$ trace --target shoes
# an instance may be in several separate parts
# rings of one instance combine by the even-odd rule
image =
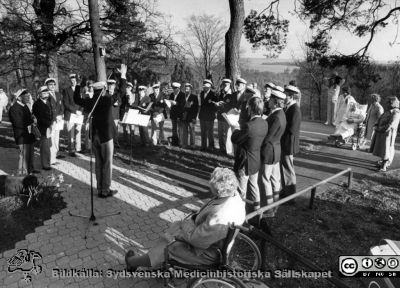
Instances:
[[[66,157],[63,155],[58,155],[57,154],[56,159],[62,159]]]
[[[104,193],[100,193],[98,194],[100,198],[106,198],[111,197],[118,193],[118,191],[116,190],[111,190],[111,188],[108,192]]]
[[[42,169],[48,171],[53,169],[50,167],[43,167]]]
[[[71,152],[70,154],[69,152],[69,156],[74,157],[76,157],[77,156],[75,152]]]
[[[129,258],[135,256],[135,255],[134,251],[130,250],[126,253],[125,257],[126,269],[129,272],[134,272],[138,269],[136,268],[132,268],[129,264],[128,262]]]
[[[330,125],[330,123],[328,121],[323,124],[325,125]]]
[[[31,173],[36,174],[42,173],[38,170],[35,170],[35,169],[31,171]]]
[[[55,166],[59,164],[59,162],[50,163],[52,164],[50,165]]]

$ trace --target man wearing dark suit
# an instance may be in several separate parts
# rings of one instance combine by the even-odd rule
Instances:
[[[50,156],[51,154],[50,160],[52,165],[56,164],[56,159],[64,158],[65,157],[59,154],[59,143],[60,129],[56,126],[58,122],[63,121],[64,107],[62,101],[62,95],[56,91],[56,79],[52,78],[45,79],[45,86],[46,84],[50,94],[56,104],[56,120],[53,122],[51,132],[52,132],[51,139]]]
[[[29,174],[33,172],[38,172],[34,170],[34,146],[35,138],[33,134],[31,133],[32,125],[37,122],[36,118],[32,117],[31,111],[26,104],[30,101],[30,96],[29,92],[25,89],[20,89],[16,94],[16,102],[10,107],[9,112],[9,117],[13,128],[15,141],[18,146],[19,150],[19,155],[17,175]]]
[[[261,164],[261,146],[268,132],[268,124],[261,116],[263,112],[263,102],[261,98],[257,97],[251,97],[248,102],[247,109],[251,119],[240,127],[233,127],[234,131],[231,138],[232,142],[238,146],[235,157],[234,170],[238,177],[241,192],[242,196],[246,195],[246,198],[254,202],[253,206],[247,204],[247,212],[251,212],[260,208],[260,196],[258,184],[258,175]]]
[[[172,124],[172,145],[176,146],[180,146],[180,141],[181,135],[179,135],[179,133],[182,129],[181,128],[181,123],[183,115],[183,112],[185,104],[185,95],[184,93],[180,91],[181,84],[176,82],[174,82],[173,84],[172,82],[173,93],[171,93],[169,100],[171,101],[170,116],[170,117]]]
[[[281,188],[280,163],[281,155],[281,139],[286,127],[286,117],[283,109],[286,96],[285,94],[277,90],[273,90],[268,102],[270,113],[267,119],[268,127],[268,132],[263,142],[261,150],[261,159],[262,163],[258,179],[262,204],[262,206],[268,205],[279,200],[279,196]],[[276,210],[269,210],[264,215],[268,217],[274,217]]]
[[[116,88],[116,80],[114,79],[108,79],[107,82],[107,93],[111,95],[114,100],[112,108],[112,114],[115,127],[114,142],[115,147],[119,148],[120,147],[118,135],[119,137],[119,133],[118,128],[119,126],[119,121],[121,117],[120,113],[121,111],[121,105],[122,99],[126,92],[126,85],[117,91]],[[123,89],[125,90],[120,90]]]
[[[216,108],[215,103],[217,102],[217,98],[215,94],[211,89],[212,83],[210,80],[206,79],[203,82],[203,90],[200,94],[200,107],[199,114],[201,134],[201,150],[207,150],[207,139],[208,141],[208,147],[210,150],[214,150],[214,133],[213,135],[214,129],[214,121],[216,117]]]
[[[140,112],[140,114],[149,115],[151,114],[152,101],[150,97],[146,94],[147,87],[142,85],[141,84],[138,88],[138,94],[133,105],[133,109],[138,109]],[[142,146],[146,146],[150,143],[148,131],[148,126],[139,126],[139,132],[141,140]]]
[[[121,99],[120,114],[121,115],[120,120],[122,121],[125,114],[126,113],[131,109],[132,109],[137,97],[138,97],[136,91],[136,84],[130,83],[132,82],[127,82],[126,87],[126,92],[123,98]],[[125,142],[127,145],[132,142],[132,138],[134,134],[135,126],[130,124],[122,124]]]
[[[296,193],[296,177],[293,160],[294,155],[299,152],[299,142],[301,118],[301,113],[300,108],[295,99],[293,98],[296,93],[297,87],[291,85],[285,86],[285,92],[287,96],[286,101],[285,116],[286,114],[287,125],[284,133],[281,139],[282,154],[281,159],[281,171],[282,181],[283,187],[282,192],[280,197],[282,198]],[[290,204],[294,204],[294,200],[289,203]]]
[[[116,101],[114,92],[113,97],[105,90],[106,82],[97,82],[93,84],[94,92],[93,98],[81,99],[80,87],[85,85],[86,81],[82,78],[82,84],[75,87],[74,98],[75,103],[81,106],[87,111],[91,111],[93,108],[98,98],[101,97],[98,102],[93,113],[91,132],[92,138],[92,146],[94,150],[95,158],[95,165],[97,185],[98,195],[100,198],[104,198],[112,196],[118,192],[115,190],[111,190],[112,172],[112,163],[114,147],[113,139],[115,131],[115,127],[112,112],[113,103]],[[121,63],[121,68],[119,72],[121,73],[120,86],[120,91],[125,91],[127,66]],[[104,95],[101,94],[105,91]]]
[[[181,144],[183,148],[187,148],[188,144],[188,135],[190,138],[190,147],[193,148],[195,147],[195,129],[196,121],[199,109],[198,96],[193,94],[192,93],[192,85],[189,83],[185,83],[185,103],[183,115],[182,120],[182,133],[181,131],[182,139]]]
[[[150,99],[153,104],[151,108],[151,140],[154,146],[158,144],[158,143],[162,144],[165,140],[164,131],[164,127],[165,119],[167,119],[167,105],[164,99],[168,98],[168,93],[160,92],[160,84],[158,83],[152,86],[153,90],[153,93],[149,95]]]
[[[219,149],[222,154],[227,154],[227,149],[226,145],[228,140],[230,143],[230,139],[227,139],[229,127],[228,123],[222,114],[228,112],[232,108],[230,104],[232,96],[231,85],[231,79],[223,79],[221,84],[221,88],[220,92],[218,96],[218,103],[216,104],[218,112],[217,113],[218,127],[218,131]]]
[[[42,168],[45,170],[51,170],[51,152],[52,136],[55,134],[51,131],[54,129],[54,124],[56,120],[57,112],[57,105],[54,100],[54,99],[50,94],[47,86],[43,86],[39,88],[38,94],[39,98],[34,102],[32,109],[33,114],[37,119],[37,125],[39,130],[41,134],[40,147],[40,155]]]
[[[76,156],[75,152],[81,152],[81,136],[82,124],[78,124],[70,122],[71,117],[72,113],[78,116],[82,115],[81,107],[74,102],[73,96],[77,82],[76,79],[76,74],[72,74],[69,76],[70,82],[70,86],[63,90],[63,96],[62,100],[64,107],[64,120],[66,121],[68,134],[68,147],[69,155],[73,157]]]

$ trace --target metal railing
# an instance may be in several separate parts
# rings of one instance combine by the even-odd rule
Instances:
[[[348,182],[347,184],[348,188],[351,188],[352,184],[353,173],[351,168],[347,168],[347,169],[340,172],[332,176],[302,190],[284,198],[274,203],[263,207],[251,213],[247,214],[246,221],[258,215],[262,215],[265,212],[279,206],[304,194],[309,191],[311,191],[311,195],[309,204],[309,208],[312,208],[314,201],[315,195],[317,191],[318,186],[320,186],[329,182],[338,177],[348,173]],[[245,202],[251,202],[250,200]]]
[[[265,206],[251,213],[246,216],[246,221],[258,215],[262,215],[264,212],[277,207],[282,204],[298,197],[311,190],[311,195],[309,205],[310,210],[313,206],[314,200],[317,190],[318,186],[325,184],[334,179],[345,174],[348,174],[348,178],[347,187],[351,189],[352,183],[353,173],[350,167],[330,177],[319,182],[296,193],[278,201],[270,205]],[[235,226],[243,231],[251,233],[259,237],[264,240],[268,241],[283,251],[290,255],[295,259],[314,271],[318,271],[323,272],[320,267],[298,253],[293,251],[286,247],[279,241],[274,238],[263,231],[252,226],[246,227],[235,225]],[[333,284],[337,287],[342,288],[351,288],[340,279],[334,276],[332,278],[324,278]]]

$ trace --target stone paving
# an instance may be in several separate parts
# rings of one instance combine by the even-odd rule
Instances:
[[[58,279],[52,276],[53,268],[68,269],[96,269],[104,272],[109,269],[124,270],[124,252],[131,248],[140,253],[146,252],[158,238],[160,233],[172,222],[180,219],[186,214],[202,205],[202,201],[194,198],[194,194],[189,192],[182,188],[173,180],[158,174],[156,169],[123,164],[120,160],[115,162],[112,187],[120,191],[115,197],[104,199],[94,198],[94,213],[97,218],[95,226],[86,219],[70,216],[69,212],[85,215],[90,215],[90,187],[89,156],[80,155],[76,158],[68,158],[59,161],[55,173],[63,173],[67,184],[72,184],[62,195],[67,207],[35,229],[35,232],[27,235],[25,240],[16,243],[15,248],[0,254],[0,287],[139,287],[162,287],[162,283],[158,280],[150,279],[137,279],[120,277],[116,279],[104,277],[78,279],[74,278]],[[25,248],[39,252],[43,257],[40,264],[43,268],[43,272],[33,276],[32,284],[27,284],[23,281],[21,272],[7,273],[7,266],[6,259],[15,255],[16,251],[21,248]],[[15,165],[17,157],[15,149],[1,147],[0,160],[2,172],[10,173]],[[99,215],[120,211],[120,215],[102,218]]]

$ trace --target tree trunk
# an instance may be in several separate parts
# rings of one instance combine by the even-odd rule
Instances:
[[[239,58],[241,35],[242,37],[242,29],[244,21],[244,0],[229,0],[230,14],[231,17],[229,29],[225,35],[225,69],[226,77],[235,81],[240,75]]]
[[[15,56],[13,57],[14,67],[16,67],[16,71],[15,69],[16,75],[18,86],[22,86],[22,72],[20,67],[20,63],[19,60],[16,59]]]
[[[55,78],[58,84],[58,65],[57,67],[58,60],[58,56],[56,51],[49,51],[47,55],[46,62],[47,72],[49,77]],[[59,91],[59,85],[56,85],[56,91]]]
[[[310,118],[311,120],[315,120],[314,111],[314,93],[310,93],[310,99],[309,97],[310,105],[309,103],[310,113]]]
[[[100,48],[104,48],[103,41],[103,35],[100,26],[99,8],[98,4],[98,0],[89,0],[89,12],[91,31],[92,40],[92,44],[94,52],[94,59],[97,77],[97,81],[105,81],[107,80],[105,60],[103,55],[103,58],[100,53]]]

